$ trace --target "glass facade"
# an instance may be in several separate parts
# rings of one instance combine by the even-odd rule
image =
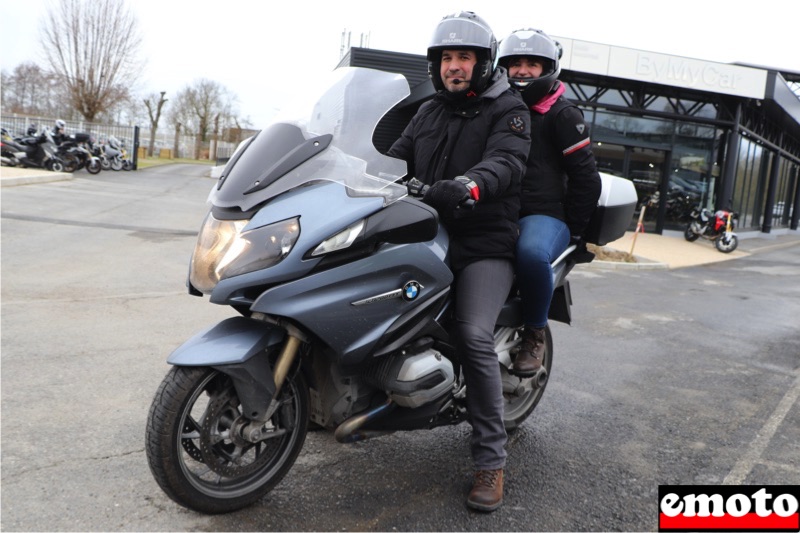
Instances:
[[[771,209],[772,217],[770,228],[790,228],[794,200],[797,194],[798,180],[798,165],[745,134],[740,134],[732,187],[726,188],[732,197],[727,200],[721,199],[724,162],[727,150],[726,135],[729,130],[720,118],[720,102],[671,97],[639,91],[599,87],[585,84],[567,84],[566,96],[579,105],[590,128],[599,171],[632,179],[639,195],[639,203],[630,228],[635,228],[641,209],[645,208],[644,231],[683,230],[693,207],[732,208],[740,214],[739,225],[740,230],[762,230],[767,209]],[[769,182],[772,175],[771,164],[779,164],[773,204],[767,207]]]

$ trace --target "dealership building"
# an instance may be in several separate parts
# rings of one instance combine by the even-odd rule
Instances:
[[[634,228],[642,207],[645,231],[662,233],[666,230],[683,230],[690,207],[731,208],[739,214],[739,233],[778,233],[797,229],[800,206],[800,72],[755,65],[717,63],[554,36],[563,46],[560,79],[566,87],[565,96],[581,107],[590,130],[599,171],[633,180],[641,202],[632,222]],[[352,47],[338,65],[374,68],[404,74],[409,82],[411,94],[386,116],[373,137],[377,148],[386,150],[421,104],[435,92],[428,77],[426,56]]]

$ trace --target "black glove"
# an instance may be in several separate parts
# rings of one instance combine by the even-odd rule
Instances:
[[[442,180],[435,183],[425,192],[423,199],[424,202],[440,211],[452,212],[463,203],[472,198],[471,189],[476,188],[474,182],[465,177],[460,176],[453,180]]]
[[[576,250],[571,254],[576,263],[589,263],[594,260],[595,254],[587,249],[587,244],[580,235],[572,235],[570,239],[570,245],[577,245]]]

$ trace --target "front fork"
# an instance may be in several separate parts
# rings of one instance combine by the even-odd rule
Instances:
[[[275,389],[263,420],[269,420],[273,415],[280,405],[278,399],[282,387],[291,368],[295,361],[301,345],[308,340],[307,336],[298,328],[293,324],[283,321],[278,320],[262,313],[253,313],[251,318],[265,322],[272,323],[280,326],[285,329],[288,334],[281,352],[276,361],[273,374]],[[258,421],[252,421],[251,425],[258,424]]]

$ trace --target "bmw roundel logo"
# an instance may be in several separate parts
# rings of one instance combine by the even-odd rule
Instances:
[[[408,281],[404,286],[402,292],[402,296],[404,300],[409,301],[416,299],[420,292],[422,287],[418,282],[414,281]]]

